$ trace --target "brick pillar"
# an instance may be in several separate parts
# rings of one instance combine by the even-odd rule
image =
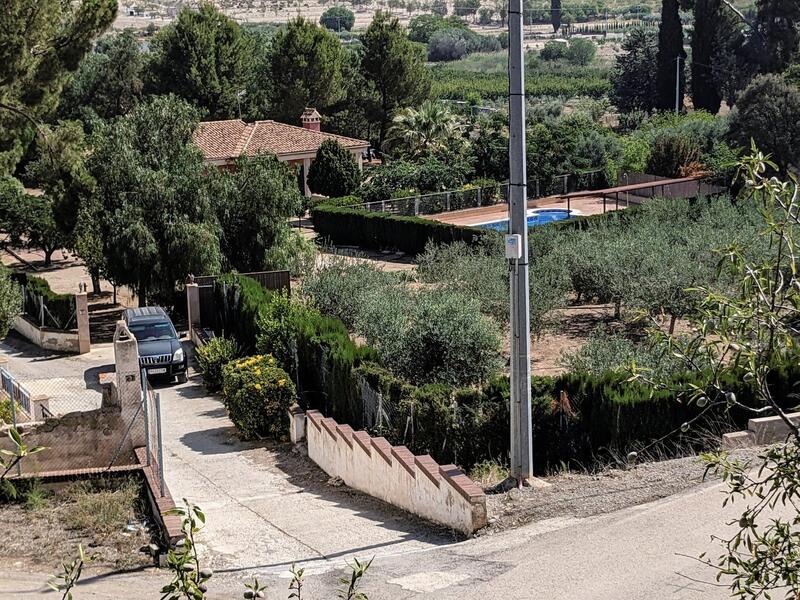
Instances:
[[[290,440],[295,444],[305,440],[305,426],[306,416],[304,411],[296,404],[290,407],[288,411],[289,420]]]
[[[76,312],[76,316],[78,335],[79,354],[84,354],[90,352],[90,334],[89,317],[87,293],[84,291],[75,294]]]
[[[196,325],[201,326],[199,287],[197,283],[187,283],[186,286],[187,310],[187,314],[190,331],[190,335],[192,327]]]

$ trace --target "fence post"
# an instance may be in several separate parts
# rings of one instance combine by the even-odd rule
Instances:
[[[17,430],[16,400],[12,393],[10,396],[10,402],[12,422],[12,427]],[[21,466],[19,461],[16,465],[17,477],[21,476]]]
[[[40,324],[41,328],[44,328],[45,324],[44,314],[45,314],[44,298],[43,296],[39,296],[40,312]]]
[[[446,211],[449,212],[450,210],[450,191],[446,192]]]
[[[160,394],[156,392],[155,397],[156,421],[157,434],[159,482],[160,488],[160,496],[163,498],[165,494],[164,491],[165,487],[164,478],[163,449],[162,431],[161,422]]]
[[[141,374],[142,379],[143,393],[144,417],[145,442],[146,456],[146,462],[147,466],[151,466],[151,438],[149,428],[149,399],[147,393],[147,379],[145,370],[143,368]]]
[[[418,216],[419,214],[420,198],[417,194],[414,199],[414,216]]]
[[[477,190],[477,207],[480,207],[482,204],[482,188],[478,187]]]

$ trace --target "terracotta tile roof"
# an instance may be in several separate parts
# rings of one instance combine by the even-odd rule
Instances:
[[[367,141],[312,130],[268,120],[248,124],[241,120],[232,120],[201,122],[194,136],[194,142],[200,149],[207,160],[235,159],[243,155],[251,156],[261,153],[272,153],[279,156],[292,154],[315,153],[325,139],[334,139],[346,148],[355,149],[368,147]]]

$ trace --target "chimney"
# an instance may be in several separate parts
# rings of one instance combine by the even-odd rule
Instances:
[[[301,116],[301,120],[303,128],[313,131],[320,132],[320,125],[321,115],[313,108],[306,108]]]

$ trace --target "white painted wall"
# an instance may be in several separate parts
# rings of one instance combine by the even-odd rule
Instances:
[[[384,458],[377,448],[382,444],[388,445],[383,438],[371,438],[363,432],[352,432],[349,426],[339,425],[331,419],[324,419],[317,411],[308,411],[305,430],[309,457],[330,476],[341,478],[347,485],[419,516],[452,528],[468,535],[487,524],[486,501],[482,491],[462,473],[451,465],[440,468],[430,457],[415,457],[410,472],[402,463],[400,456],[413,456],[403,447],[389,447],[389,461]],[[423,468],[426,463],[434,473],[430,478]]]

